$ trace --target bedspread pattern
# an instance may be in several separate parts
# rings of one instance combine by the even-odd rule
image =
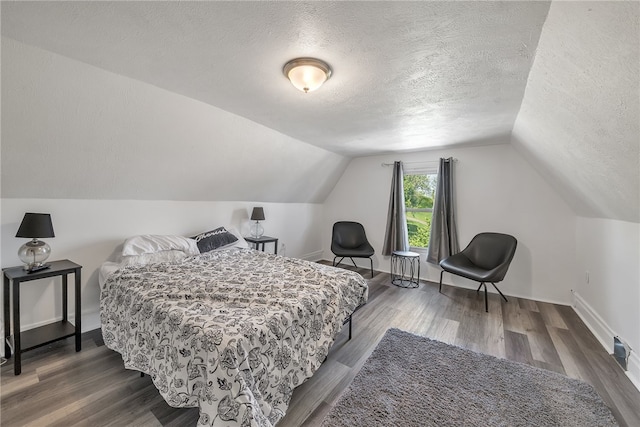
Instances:
[[[294,388],[310,377],[324,360],[336,336],[351,313],[367,299],[367,283],[359,274],[297,259],[285,258],[246,249],[231,249],[226,251],[207,253],[178,262],[123,268],[110,275],[101,294],[101,322],[105,344],[122,355],[125,367],[149,374],[162,396],[173,407],[200,407],[199,425],[226,426],[272,426],[284,415]]]

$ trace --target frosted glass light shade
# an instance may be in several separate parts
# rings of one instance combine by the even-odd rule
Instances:
[[[24,269],[29,270],[42,266],[51,253],[51,248],[46,242],[38,240],[35,238],[21,246],[18,252],[18,255],[21,261],[25,264]]]
[[[290,80],[294,87],[306,93],[318,89],[324,82],[330,78],[332,71],[328,64],[317,59],[311,58],[298,58],[288,62],[283,69],[284,75]]]

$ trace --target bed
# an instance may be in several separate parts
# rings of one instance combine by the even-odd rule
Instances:
[[[366,281],[357,273],[306,261],[274,255],[231,244],[223,248],[195,254],[186,249],[176,260],[164,252],[161,262],[117,263],[106,273],[102,272],[101,309],[102,332],[106,346],[122,355],[125,367],[148,374],[167,403],[174,407],[199,407],[198,425],[223,426],[273,426],[284,416],[294,388],[312,376],[325,359],[336,337],[353,312],[367,300],[368,292]]]

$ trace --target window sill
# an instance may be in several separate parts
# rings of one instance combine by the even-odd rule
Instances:
[[[425,255],[428,251],[428,248],[424,247],[410,247],[410,251],[416,252],[419,253],[425,253]]]

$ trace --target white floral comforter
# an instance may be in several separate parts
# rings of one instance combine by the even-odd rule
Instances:
[[[357,273],[315,263],[268,254],[248,249],[231,249],[207,253],[178,262],[126,267],[109,275],[101,294],[101,322],[105,344],[122,355],[125,367],[149,374],[163,397],[173,407],[200,407],[199,425],[222,426],[272,426],[284,416],[293,390],[314,373],[327,356],[328,351],[344,322],[358,306],[366,302],[368,294],[366,281]]]

